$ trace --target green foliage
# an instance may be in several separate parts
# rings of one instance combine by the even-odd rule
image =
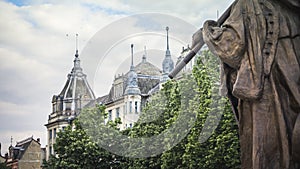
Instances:
[[[175,102],[179,99],[173,99],[178,96],[178,94],[174,87],[174,84],[170,82],[167,82],[159,93],[151,98],[151,100],[143,110],[143,112],[140,116],[139,120],[129,132],[128,135],[132,138],[148,138],[152,136],[158,135],[166,129],[169,122],[176,114],[176,110],[178,110],[178,105],[181,105]],[[153,169],[160,168],[161,164],[161,155],[156,155],[158,156],[153,157],[133,159],[130,159],[130,164],[128,168],[131,169]],[[155,147],[160,143],[153,143],[154,146],[152,147],[149,145],[141,144],[141,146],[149,151],[156,151],[156,148],[163,149],[167,147]],[[162,141],[160,140],[153,140],[156,141]],[[138,151],[140,150],[135,150]],[[130,152],[133,153],[135,152]]]
[[[218,96],[219,60],[208,51],[204,51],[202,56],[199,57],[191,75],[184,75],[181,80],[166,82],[160,92],[151,97],[133,128],[119,131],[118,126],[121,122],[120,119],[107,122],[107,126],[103,123],[107,115],[104,106],[98,106],[93,109],[86,109],[80,116],[80,124],[76,119],[73,123],[73,128],[69,127],[63,132],[59,132],[55,147],[57,157],[52,156],[48,162],[48,168],[98,168],[149,169],[189,169],[203,168],[208,169],[231,169],[240,168],[240,155],[237,125],[228,100]],[[138,155],[140,151],[147,152],[162,150],[164,153],[145,158],[132,158],[115,155],[100,147],[108,149],[113,147],[123,150],[125,155],[133,156]],[[141,142],[133,142],[123,137],[130,138],[149,138],[170,130],[163,139],[153,141],[151,145],[147,145],[145,139],[141,139]],[[181,141],[173,147],[177,140]],[[104,143],[101,147],[97,143]],[[109,143],[109,147],[104,147]]]
[[[7,167],[5,163],[0,163],[0,169],[9,169],[9,167]]]
[[[196,67],[194,66],[193,74],[199,86],[199,109],[196,123],[190,134],[188,136],[188,142],[186,145],[185,153],[183,157],[183,162],[187,167],[185,168],[200,168],[213,169],[217,168],[222,169],[231,169],[240,167],[240,162],[239,145],[237,127],[234,115],[231,111],[228,100],[219,96],[218,93],[217,78],[219,78],[218,73],[219,68],[217,67],[218,63],[218,59],[206,50],[201,58],[198,59]],[[210,133],[213,126],[221,118],[219,124],[212,135],[208,138],[205,137]],[[204,137],[208,140],[203,140]]]
[[[54,145],[54,149],[57,156],[51,156],[49,160],[46,164],[47,168],[64,169],[83,169],[81,168],[97,169],[110,168],[110,166],[114,161],[112,154],[98,146],[86,133],[86,132],[83,128],[78,119],[75,119],[65,130],[60,132],[57,135],[56,142]],[[97,106],[94,110],[87,110],[89,111],[96,112],[104,114],[105,107],[101,106]]]
[[[197,63],[194,67],[192,75],[183,76],[182,80],[176,81],[169,81],[165,83],[163,89],[156,95],[151,98],[151,100],[144,109],[139,121],[129,132],[130,137],[150,137],[169,129],[175,122],[179,120],[179,116],[187,112],[190,114],[196,114],[196,118],[194,122],[192,116],[189,116],[190,120],[195,125],[189,131],[187,136],[182,139],[181,142],[172,148],[155,157],[147,158],[133,159],[127,160],[129,168],[161,168],[165,169],[186,168],[204,168],[213,169],[217,168],[224,169],[230,168],[231,169],[240,167],[240,158],[238,135],[236,122],[229,103],[227,99],[218,96],[219,64],[218,58],[214,56],[208,51],[204,51],[202,56],[198,58]],[[165,148],[169,146],[172,140],[164,140]],[[188,128],[183,125],[178,130],[184,130]],[[177,137],[176,132],[171,137]]]

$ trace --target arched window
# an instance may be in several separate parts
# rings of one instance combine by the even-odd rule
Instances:
[[[129,113],[132,113],[132,101],[130,101],[129,104]]]
[[[120,116],[120,108],[118,108],[120,107],[116,108],[116,118],[119,118]]]
[[[138,111],[138,103],[139,102],[135,101],[135,112],[137,115]]]
[[[108,120],[112,120],[112,110],[109,110],[108,113]]]

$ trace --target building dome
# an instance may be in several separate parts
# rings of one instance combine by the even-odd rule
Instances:
[[[68,74],[68,78],[66,83],[63,89],[59,95],[63,99],[68,99],[75,100],[80,98],[83,100],[94,100],[95,98],[95,96],[93,92],[88,83],[86,74],[84,74],[81,67],[80,66],[80,60],[78,56],[78,50],[76,50],[76,52],[74,62],[74,66],[71,71],[72,72]]]
[[[161,70],[157,67],[149,62],[145,61],[147,62],[142,62],[138,64],[135,68],[136,73],[140,75],[144,75],[157,76],[161,76]]]

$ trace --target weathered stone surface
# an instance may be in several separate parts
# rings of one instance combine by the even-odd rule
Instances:
[[[240,130],[240,134],[242,169],[296,169],[300,168],[300,119],[299,115],[300,111],[300,12],[300,2],[293,0],[238,0],[232,7],[230,15],[220,28],[214,21],[208,21],[204,24],[203,31],[203,37],[210,50],[222,60],[223,74],[223,82],[226,87],[226,91],[229,98],[235,102]]]

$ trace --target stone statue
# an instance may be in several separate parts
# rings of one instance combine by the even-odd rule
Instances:
[[[203,39],[210,50],[221,59],[221,82],[222,86],[221,91],[228,96],[232,103],[238,120],[240,137],[242,169],[300,169],[300,48],[300,0],[237,0],[233,5],[229,16],[224,23],[220,26],[214,21],[206,21],[202,29],[193,35],[193,47]]]

